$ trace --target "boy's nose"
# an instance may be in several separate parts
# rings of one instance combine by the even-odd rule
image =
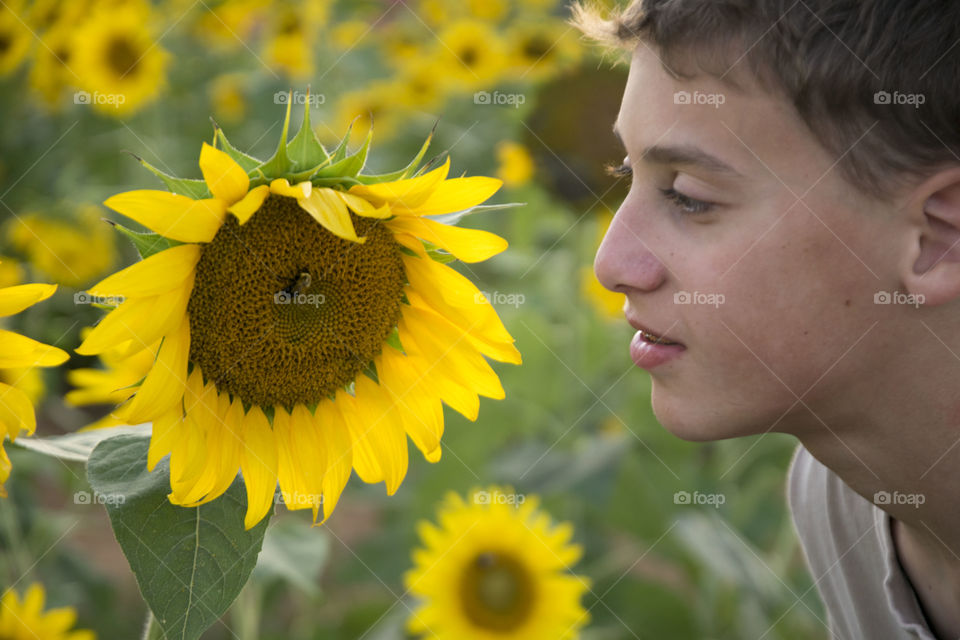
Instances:
[[[595,257],[594,270],[599,281],[606,288],[616,292],[628,294],[639,291],[652,291],[661,285],[665,277],[666,269],[662,262],[650,247],[651,239],[642,234],[638,225],[629,223],[622,208],[614,217]]]

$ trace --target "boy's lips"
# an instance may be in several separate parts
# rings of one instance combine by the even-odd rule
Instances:
[[[643,338],[649,342],[669,345],[674,344],[681,346],[686,346],[681,343],[673,339],[665,334],[655,330],[642,324],[633,316],[627,311],[625,316],[629,324],[635,329],[643,334]]]

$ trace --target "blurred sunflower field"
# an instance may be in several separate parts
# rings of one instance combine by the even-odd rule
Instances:
[[[569,22],[570,6],[555,0],[153,0],[4,0],[0,9],[0,213],[4,232],[0,256],[0,437],[0,639],[444,639],[825,638],[825,616],[805,569],[786,508],[783,485],[794,442],[778,434],[707,444],[686,443],[663,431],[651,412],[648,375],[631,364],[621,296],[604,291],[592,275],[592,257],[627,186],[603,170],[621,154],[612,132],[627,67],[581,38]],[[343,333],[350,359],[331,347]],[[270,281],[258,261],[284,272]],[[314,307],[282,304],[314,299]]]

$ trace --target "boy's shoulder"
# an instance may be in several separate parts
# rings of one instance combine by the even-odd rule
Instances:
[[[891,519],[888,514],[849,488],[840,477],[817,460],[801,445],[796,450],[788,471],[787,496],[792,518],[797,531],[808,567],[827,610],[832,637],[851,640],[860,638],[937,640],[926,625],[919,603],[897,559],[890,528]]]

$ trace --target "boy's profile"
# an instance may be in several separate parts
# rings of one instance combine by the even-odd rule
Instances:
[[[606,288],[626,294],[625,317],[638,331],[629,348],[635,361],[650,372],[654,413],[666,429],[687,440],[712,440],[777,431],[794,435],[801,441],[787,478],[790,507],[811,573],[826,606],[832,636],[845,639],[960,638],[960,212],[960,3],[932,0],[642,0],[607,18],[581,5],[575,21],[587,35],[632,52],[629,76],[615,127],[627,153],[621,171],[632,184],[598,252],[594,270]],[[724,303],[699,305],[690,291]]]

